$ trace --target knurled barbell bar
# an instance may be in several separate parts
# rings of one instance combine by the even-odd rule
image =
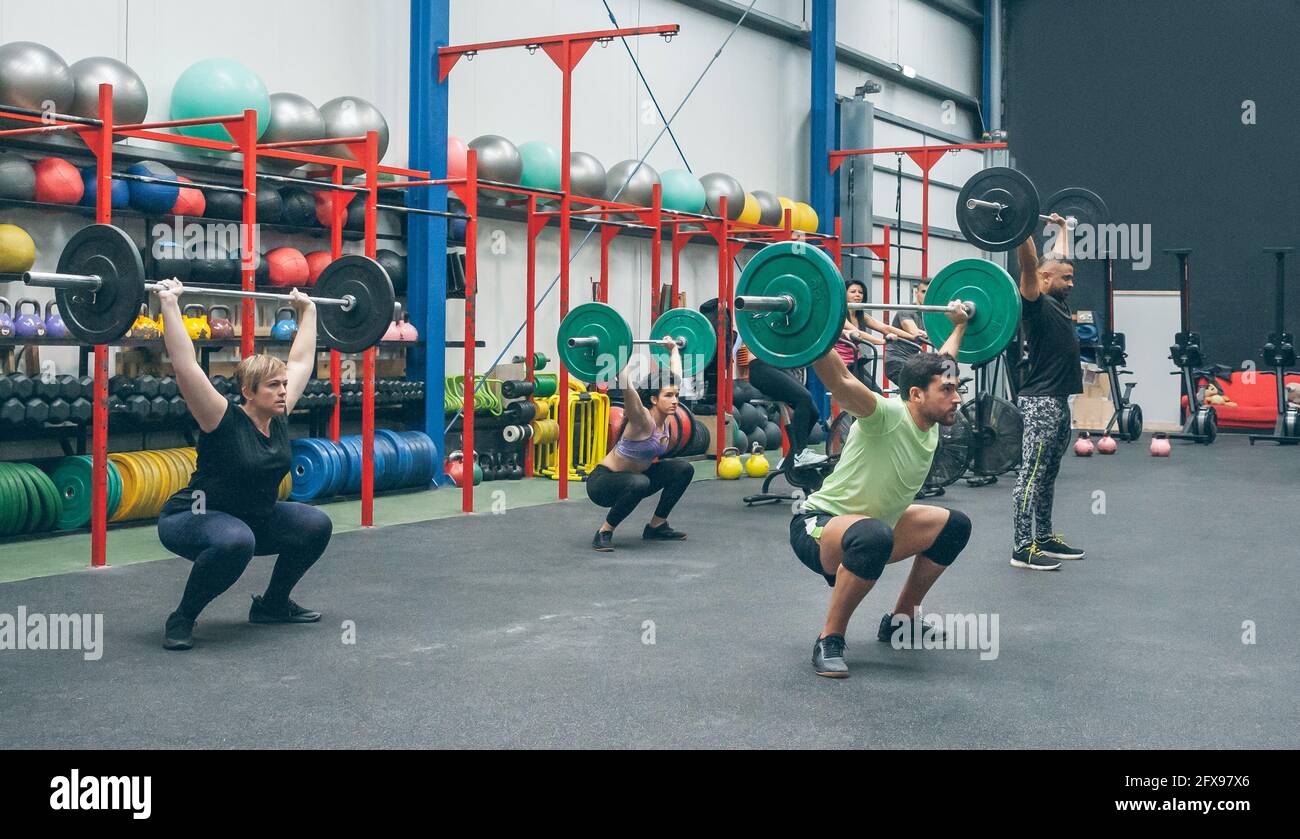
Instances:
[[[142,257],[130,236],[115,226],[95,223],[75,233],[64,248],[55,272],[27,272],[23,280],[31,285],[55,288],[60,312],[71,335],[88,344],[103,344],[118,340],[126,334],[145,301],[145,293],[159,291],[159,283],[146,283]],[[389,326],[395,301],[393,286],[384,268],[375,260],[351,253],[335,260],[323,270],[314,287],[320,294],[308,297],[320,307],[317,316],[318,333],[323,344],[344,353],[359,352],[379,343]],[[184,292],[226,297],[262,299],[288,303],[290,295],[226,289],[185,287]]]
[[[770,245],[755,255],[745,267],[736,287],[736,327],[745,345],[754,356],[775,366],[790,368],[808,365],[830,352],[841,334],[849,309],[923,310],[926,330],[935,346],[942,346],[955,327],[945,315],[958,305],[968,313],[968,322],[957,360],[972,364],[987,362],[1000,354],[1017,331],[1021,307],[1018,287],[1004,269],[983,259],[963,259],[950,264],[932,280],[926,298],[938,302],[919,306],[903,304],[847,303],[844,280],[833,260],[821,249],[798,241]]]
[[[660,364],[668,364],[671,344],[675,342],[681,356],[683,376],[690,377],[702,370],[714,356],[716,349],[716,334],[707,317],[692,309],[672,309],[660,316],[652,326],[649,339],[633,339],[630,326],[618,312],[606,304],[594,302],[574,307],[561,323],[557,342],[560,360],[577,379],[591,383],[610,380],[628,360],[633,345],[649,345]]]

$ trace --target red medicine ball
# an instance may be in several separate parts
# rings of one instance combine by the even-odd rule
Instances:
[[[194,188],[180,188],[176,202],[172,209],[172,214],[177,216],[202,217],[206,208],[206,200],[202,191]],[[178,180],[184,183],[193,183],[190,179],[183,176],[178,176]]]
[[[34,164],[35,180],[34,201],[62,204],[77,204],[84,195],[84,184],[78,169],[65,159],[50,157],[39,160]]]
[[[346,211],[348,204],[359,194],[352,192],[332,192],[325,189],[314,193],[316,204],[316,213],[317,219],[321,225],[329,227],[332,223],[331,209],[336,201]],[[340,223],[346,224],[348,218],[345,211]]]
[[[314,251],[306,255],[308,270],[308,286],[314,286],[323,270],[332,262],[332,257],[329,251]]]
[[[279,247],[267,253],[265,258],[268,264],[270,281],[272,286],[281,287],[298,287],[306,285],[309,276],[307,259],[299,250],[289,247]]]

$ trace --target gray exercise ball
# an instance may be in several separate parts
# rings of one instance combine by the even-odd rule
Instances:
[[[266,130],[259,141],[265,143],[274,143],[318,139],[328,136],[325,119],[313,103],[304,97],[294,93],[281,92],[270,95],[270,119]],[[294,161],[259,156],[258,160],[261,167],[269,171],[287,173],[303,164]],[[315,153],[316,147],[307,147],[304,151]]]
[[[756,189],[752,194],[760,207],[760,224],[766,226],[781,226],[783,219],[783,210],[776,196],[770,192]]]
[[[113,117],[115,125],[144,122],[148,109],[148,93],[143,81],[130,66],[113,58],[102,56],[83,58],[69,67],[75,82],[75,94],[70,113],[74,115],[89,118],[99,118],[99,84],[106,83],[113,85]],[[115,137],[116,142],[126,137]]]
[[[67,64],[55,51],[41,44],[27,41],[17,41],[0,45],[0,103],[35,110],[48,110],[46,103],[52,103],[54,112],[66,114],[72,105],[75,94],[75,80]],[[26,126],[32,123],[21,123]]]
[[[468,146],[477,153],[477,176],[481,179],[519,185],[522,177],[523,165],[522,157],[516,145],[508,139],[499,135],[483,135],[473,139]],[[522,200],[522,195],[494,190],[485,190],[480,194],[485,198],[499,201]]]
[[[598,159],[589,153],[576,151],[570,154],[570,191],[574,195],[600,199],[604,198],[606,186],[606,172],[604,167]]]
[[[35,184],[35,173],[31,164],[24,156],[11,152],[0,152],[0,198],[29,201],[33,199]]]
[[[370,130],[378,131],[378,160],[383,161],[389,142],[389,127],[382,113],[371,103],[358,97],[343,96],[330,100],[320,107],[319,112],[324,121],[325,137],[346,137],[363,136]],[[321,146],[319,150],[323,155],[350,158],[346,146]]]
[[[706,192],[706,203],[705,212],[716,215],[720,212],[721,203],[719,199],[725,196],[727,201],[727,219],[736,220],[743,211],[745,198],[744,189],[738,180],[728,174],[714,171],[699,178]]]
[[[653,186],[660,182],[659,173],[648,164],[633,160],[625,160],[616,164],[608,170],[606,178],[606,199],[612,201],[640,206],[649,206],[652,200]]]

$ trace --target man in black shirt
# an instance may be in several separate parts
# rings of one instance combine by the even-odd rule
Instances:
[[[922,351],[920,344],[928,340],[924,327],[924,321],[919,310],[897,310],[891,325],[911,334],[911,341],[898,341],[893,335],[887,334],[884,339],[889,342],[886,352],[885,370],[890,382],[897,382],[903,365],[908,359]],[[931,279],[926,277],[920,280],[915,291],[915,302],[917,306],[925,304],[925,296]]]
[[[1017,253],[1021,269],[1022,322],[1028,350],[1028,367],[1016,402],[1024,417],[1023,462],[1013,493],[1014,548],[1010,564],[1014,567],[1035,570],[1057,570],[1062,559],[1084,559],[1084,552],[1065,543],[1061,535],[1052,531],[1054,484],[1063,455],[1069,447],[1071,424],[1069,396],[1083,392],[1077,333],[1066,301],[1073,286],[1073,268],[1068,259],[1068,236],[1065,219],[1053,213],[1050,220],[1060,228],[1052,248],[1040,262],[1032,236],[1019,246]]]

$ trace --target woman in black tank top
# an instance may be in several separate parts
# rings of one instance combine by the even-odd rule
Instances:
[[[254,597],[248,620],[255,623],[302,623],[319,621],[320,614],[297,605],[289,597],[290,591],[327,547],[332,530],[331,520],[320,510],[305,504],[277,501],[278,488],[291,463],[287,416],[302,394],[314,367],[316,348],[316,314],[314,304],[295,289],[290,295],[299,327],[286,363],[265,353],[241,360],[234,375],[244,402],[238,406],[216,391],[197,362],[179,310],[180,281],[165,280],[159,293],[166,346],[180,392],[200,431],[197,443],[197,468],[188,486],[175,494],[162,508],[158,529],[164,547],[194,562],[180,605],[166,620],[163,645],[168,649],[191,649],[193,624],[204,607],[237,581],[254,555],[279,554],[265,594]]]

